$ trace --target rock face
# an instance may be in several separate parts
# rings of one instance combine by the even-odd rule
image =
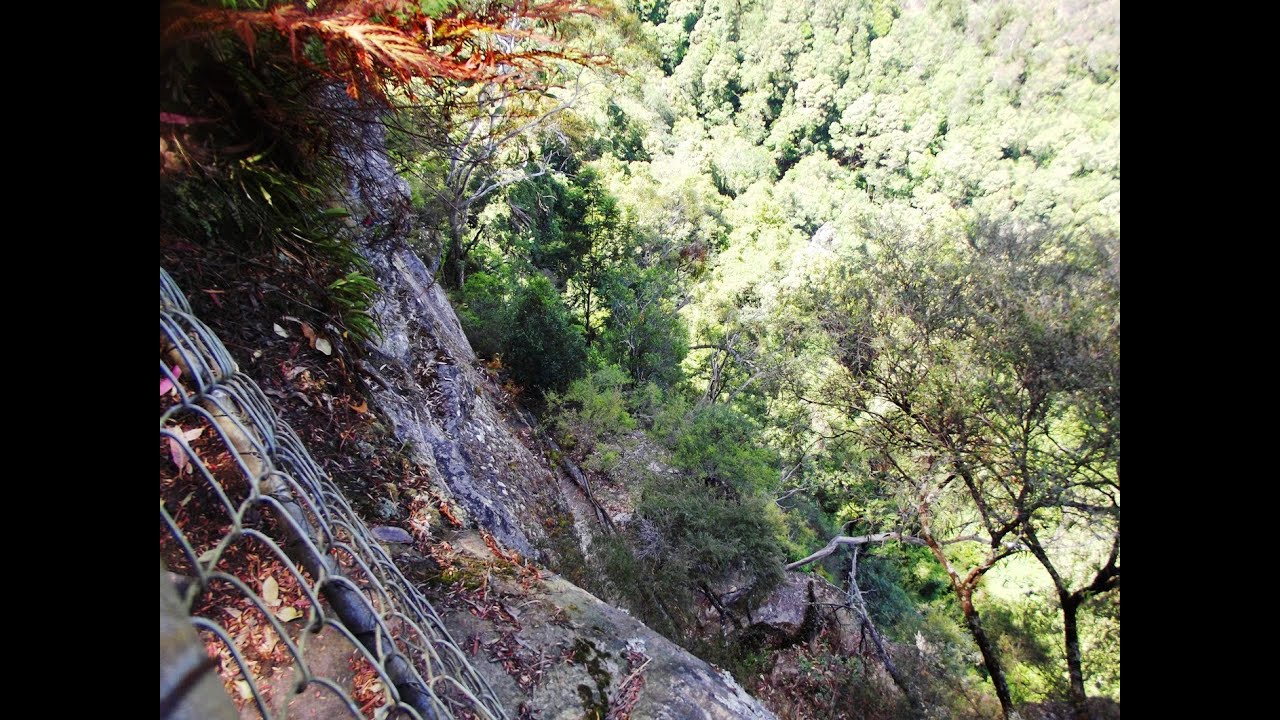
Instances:
[[[338,154],[348,170],[347,201],[360,229],[360,247],[382,291],[371,310],[384,335],[375,351],[361,366],[377,408],[391,421],[396,437],[407,444],[415,459],[432,471],[432,479],[461,505],[469,516],[503,543],[527,556],[544,559],[548,545],[544,527],[572,513],[561,497],[561,481],[542,458],[529,450],[531,429],[524,425],[519,412],[503,412],[505,396],[478,363],[444,290],[434,282],[430,270],[408,244],[410,193],[407,183],[397,175],[386,151],[382,124],[359,121],[360,112],[339,88],[327,88],[318,101],[329,104],[341,142]]]
[[[830,250],[834,249],[837,239],[836,230],[834,224],[828,221],[818,228],[810,240],[811,244],[824,250]]]
[[[852,652],[857,643],[858,619],[852,611],[842,606],[845,600],[840,590],[811,575],[788,571],[783,581],[750,616],[744,632],[773,647],[783,647],[809,639],[823,630],[846,652]]]
[[[432,282],[424,263],[405,246],[369,250],[368,256],[384,293],[373,308],[384,335],[376,357],[365,369],[372,381],[374,401],[393,424],[397,438],[410,443],[417,458],[429,467],[476,522],[506,545],[530,557],[541,557],[546,543],[543,521],[570,514],[559,497],[560,483],[542,458],[533,454],[509,423],[516,413],[504,413],[497,407],[501,397],[493,381],[475,363],[474,354],[442,289]]]
[[[768,636],[776,644],[783,644],[796,639],[816,624],[816,614],[813,579],[789,572],[782,584],[751,614],[749,630],[754,630]]]
[[[473,612],[471,607],[441,613],[459,644],[501,658],[503,662],[472,662],[509,709],[524,707],[540,711],[542,720],[570,720],[606,716],[611,708],[628,706],[632,717],[662,720],[764,720],[776,717],[739,686],[727,672],[715,669],[646,627],[627,613],[605,603],[556,575],[545,574],[535,582],[518,582],[495,573],[487,575],[487,597],[513,598],[498,611]],[[481,540],[473,535],[453,540],[454,547],[472,557],[493,559]]]
[[[348,202],[363,231],[362,250],[382,291],[372,310],[385,336],[360,366],[374,403],[442,491],[452,495],[474,522],[506,547],[538,560],[586,545],[573,529],[567,543],[548,538],[548,527],[585,529],[599,520],[587,515],[577,487],[543,458],[533,429],[478,362],[447,297],[404,238],[410,192],[385,155],[385,142],[380,124],[354,121],[359,115],[340,90],[321,94],[341,118],[335,129],[346,139],[339,154],[349,170]],[[558,576],[546,572],[534,583],[485,576],[485,587],[519,601],[489,620],[469,610],[440,605],[444,622],[458,642],[474,648],[472,662],[498,692],[513,716],[522,705],[546,720],[604,716],[609,705],[627,705],[635,718],[698,720],[765,719],[775,717],[724,672],[716,670],[633,619]],[[474,559],[494,558],[479,536],[449,539],[457,550]],[[512,674],[513,657],[537,658],[538,681]],[[489,663],[478,651],[489,647]]]

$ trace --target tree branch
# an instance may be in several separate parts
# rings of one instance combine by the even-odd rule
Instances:
[[[856,546],[872,543],[881,543],[893,540],[916,545],[925,546],[926,542],[920,538],[896,532],[883,533],[860,536],[836,536],[822,549],[798,561],[788,564],[785,569],[793,570],[830,555],[843,545]]]

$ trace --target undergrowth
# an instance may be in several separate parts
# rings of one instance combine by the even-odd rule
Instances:
[[[333,198],[340,196],[342,172],[331,151],[334,140],[313,100],[321,84],[293,62],[274,61],[270,43],[263,42],[252,57],[231,39],[212,37],[162,52],[160,136],[161,140],[160,202],[161,231],[200,245],[217,246],[253,257],[306,279],[298,304],[323,314],[355,347],[380,335],[369,309],[377,290],[367,263],[356,248],[345,208],[334,206]]]

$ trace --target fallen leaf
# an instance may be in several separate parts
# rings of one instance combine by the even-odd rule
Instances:
[[[281,337],[286,338],[289,336],[287,331],[283,327],[278,324],[273,324],[273,329],[276,334]]]
[[[230,607],[224,607],[223,610],[225,612],[229,615],[234,618],[238,618],[242,616],[242,611],[236,608]]]
[[[169,446],[171,455],[171,459],[180,472],[185,469],[189,461],[189,459],[181,443],[176,438],[168,437]]]
[[[275,616],[282,622],[288,622],[302,617],[302,613],[296,608],[292,606],[284,606],[275,612]]]
[[[159,119],[161,123],[184,126],[213,122],[213,119],[197,116],[191,116],[162,111],[159,115]]]
[[[274,607],[280,604],[279,591],[278,583],[273,576],[269,576],[263,583],[262,592],[262,597],[268,606]]]
[[[332,355],[332,347],[330,341],[324,338],[316,337],[314,345],[315,349],[326,355]]]
[[[203,427],[199,427],[183,432],[183,437],[188,443],[200,437],[205,428]]]
[[[314,348],[316,338],[316,334],[313,328],[308,324],[304,322],[301,322],[301,331],[306,338],[311,342]]]
[[[163,377],[160,381],[160,395],[162,396],[174,388],[173,382],[168,377]],[[171,367],[170,369],[171,374],[176,378],[181,377],[182,371],[180,366]]]
[[[350,404],[348,405],[352,410],[358,413],[368,413],[368,406],[367,401],[361,401],[360,405]]]
[[[442,515],[456,528],[460,528],[465,525],[455,516],[446,502],[442,501],[439,504],[439,509]]]
[[[243,700],[249,700],[253,699],[253,693],[251,687],[247,681],[242,680],[238,680],[234,682],[238,693]]]

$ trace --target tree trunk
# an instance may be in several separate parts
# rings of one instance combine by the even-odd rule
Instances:
[[[979,648],[1001,705],[1005,720],[1016,720],[1020,718],[1013,705],[1008,684],[994,645],[985,633],[978,613],[972,602],[973,588],[959,589],[962,609],[970,632]]]
[[[460,257],[464,250],[465,236],[465,217],[457,208],[449,210],[449,234],[443,253],[443,261],[437,276],[446,279],[440,284],[445,287],[449,287],[448,283],[456,282],[459,290],[464,281],[462,277],[462,258]]]
[[[592,286],[591,282],[586,282],[584,316],[585,338],[588,349],[591,348],[595,337],[595,330],[591,324],[591,312]]]
[[[1069,678],[1069,700],[1076,720],[1090,720],[1090,715],[1087,705],[1087,698],[1083,682],[1082,661],[1080,649],[1077,618],[1080,600],[1070,594],[1060,591],[1060,599],[1064,623],[1064,635]]]
[[[1118,529],[1113,541],[1112,551],[1106,564],[1098,571],[1090,584],[1073,592],[1051,561],[1033,528],[1028,525],[1024,527],[1024,536],[1031,551],[1048,573],[1058,593],[1064,624],[1064,640],[1069,682],[1069,700],[1075,720],[1089,720],[1090,716],[1084,684],[1078,625],[1078,612],[1081,604],[1094,594],[1107,591],[1118,584],[1119,571],[1116,563],[1119,547]]]
[[[932,535],[928,506],[922,502],[918,507],[918,516],[921,523],[920,538],[929,548],[950,579],[953,590],[961,604],[963,614],[971,634],[979,648],[1001,705],[1005,720],[1020,720],[1020,716],[1014,709],[1006,677],[994,646],[987,636],[982,626],[980,617],[972,601],[973,594],[980,579],[1001,557],[995,554],[990,555],[984,563],[974,568],[963,579],[948,559],[940,542]]]

